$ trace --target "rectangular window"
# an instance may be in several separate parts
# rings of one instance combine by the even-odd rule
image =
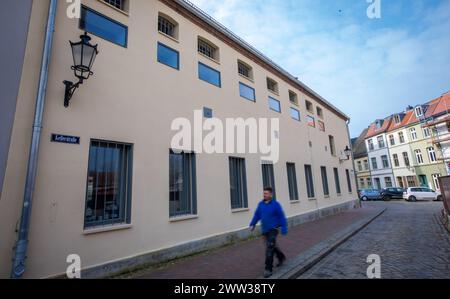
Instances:
[[[397,154],[393,154],[393,159],[395,167],[399,167],[400,166],[399,159]]]
[[[308,112],[314,113],[313,104],[309,101],[306,100],[305,102],[306,108]]]
[[[389,135],[390,145],[393,146],[395,145],[395,140],[394,135]]]
[[[318,123],[318,127],[320,131],[325,132],[325,124],[324,122],[319,120]]]
[[[173,23],[166,18],[165,18],[162,16],[158,16],[158,31],[163,33],[174,38],[176,38],[176,32],[175,30],[177,25]]]
[[[348,192],[351,193],[352,193],[352,186],[350,172],[347,168],[346,171],[346,175],[348,188]]]
[[[272,79],[268,78],[267,79],[267,88],[270,92],[271,91],[275,93],[278,93],[278,83]]]
[[[246,174],[245,159],[241,158],[236,158],[230,157],[229,160],[230,182],[231,206],[232,209],[237,209],[248,208],[247,182],[246,178]]]
[[[287,163],[287,168],[288,184],[290,200],[295,201],[299,200],[298,188],[297,183],[296,168],[294,163]]]
[[[379,136],[378,138],[377,136],[378,146],[380,148],[384,148],[385,146],[385,144],[383,136]]]
[[[373,140],[371,139],[368,140],[368,145],[369,151],[373,151],[374,149],[374,147]]]
[[[124,25],[109,18],[89,8],[82,6],[81,11],[81,16],[79,26],[79,28],[85,31],[123,47],[127,47],[127,42],[128,28]]]
[[[281,105],[279,101],[271,97],[269,97],[269,108],[274,111],[281,113]]]
[[[242,76],[247,77],[245,78],[251,79],[253,78],[252,69],[251,67],[244,63],[240,61],[238,61],[238,73]]]
[[[300,114],[299,110],[298,110],[294,108],[290,108],[291,116],[294,120],[300,121]]]
[[[291,104],[298,106],[298,97],[296,93],[292,91],[289,90],[289,99]]]
[[[266,187],[271,187],[273,190],[273,194],[275,198],[276,196],[276,191],[275,184],[274,171],[273,164],[262,164],[262,169],[263,185],[264,189]]]
[[[219,60],[218,57],[218,48],[213,45],[200,38],[198,40],[198,52],[210,58],[215,60]]]
[[[339,174],[338,168],[334,168],[334,174],[336,189],[337,194],[339,195],[341,194],[341,190]]]
[[[388,156],[384,155],[382,157],[381,155],[382,164],[383,168],[389,168],[389,165]]]
[[[421,150],[417,150],[415,151],[416,159],[417,163],[420,164],[424,164],[424,161],[423,156]]]
[[[221,76],[220,72],[204,64],[199,62],[198,67],[199,79],[214,85],[218,87],[221,87]]]
[[[321,167],[321,173],[322,179],[323,191],[325,196],[329,196],[330,195],[329,188],[328,180],[327,171],[326,167],[322,166],[324,167]]]
[[[414,141],[418,139],[417,133],[415,128],[411,128],[413,129],[410,129],[411,137],[412,140]]]
[[[364,160],[364,168],[365,170],[369,170],[369,167],[368,160]]]
[[[131,192],[132,188],[131,184],[132,168],[132,145],[120,143],[92,140],[90,145],[87,180],[84,228],[90,228],[100,226],[116,224],[123,224],[131,222]]]
[[[308,126],[315,128],[315,118],[309,115],[307,117],[307,122]]]
[[[373,158],[371,158],[372,165],[372,169],[375,170],[377,170],[378,169],[377,160],[374,156]]]
[[[433,182],[435,189],[436,190],[440,190],[439,180],[440,174],[433,174],[432,177]]]
[[[329,143],[330,151],[332,156],[336,156],[336,152],[335,141],[334,136],[330,135],[329,136]]]
[[[362,162],[360,161],[357,162],[358,170],[359,171],[361,171],[359,172],[363,171]]]
[[[169,191],[170,195],[169,204],[169,211],[170,217],[173,217],[189,215],[196,215],[197,211],[196,180],[196,159],[194,153],[176,153],[172,151],[170,152],[169,167]]]
[[[239,86],[240,96],[251,101],[255,102],[256,100],[255,89],[243,83],[239,82]]]
[[[179,52],[173,49],[168,47],[162,43],[158,43],[157,56],[158,62],[166,65],[176,69],[179,69]]]
[[[316,107],[316,111],[319,118],[323,118],[323,112],[322,108],[318,107]]]
[[[312,170],[311,165],[305,165],[305,173],[306,183],[308,198],[313,198],[315,197],[315,193],[314,186]]]
[[[408,153],[407,152],[403,152],[403,156],[404,162],[406,167],[409,167],[410,166],[410,162]]]
[[[403,132],[399,132],[398,134],[399,136],[399,140],[401,144],[405,143],[405,139],[404,134]]]
[[[385,184],[386,188],[390,188],[393,187],[392,181],[391,177],[385,177]]]
[[[123,10],[124,10],[125,6],[124,5],[124,0],[102,0],[105,2],[113,6],[118,9]]]
[[[431,136],[431,133],[429,128],[424,128],[423,130],[423,134],[425,138],[427,138]]]
[[[435,150],[433,147],[430,147],[427,149],[430,161],[431,162],[437,162],[437,158]]]

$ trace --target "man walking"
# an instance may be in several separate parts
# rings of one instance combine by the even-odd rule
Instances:
[[[287,226],[287,221],[285,215],[281,206],[275,198],[273,198],[273,189],[267,186],[264,190],[264,199],[259,204],[255,212],[253,219],[250,224],[252,232],[260,219],[262,223],[262,234],[264,235],[266,243],[266,256],[264,277],[268,278],[272,276],[274,255],[275,254],[279,262],[277,266],[279,267],[285,262],[286,258],[282,251],[277,247],[276,242],[280,227],[283,235],[286,235],[288,231]]]

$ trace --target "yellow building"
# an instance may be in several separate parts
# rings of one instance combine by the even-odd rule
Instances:
[[[250,234],[247,227],[265,185],[273,185],[292,225],[331,211],[353,207],[356,196],[352,160],[342,153],[349,144],[347,116],[312,90],[192,5],[180,0],[82,1],[81,19],[71,18],[76,11],[65,1],[30,1],[30,14],[23,60],[12,121],[0,201],[0,277],[9,277],[11,260],[17,254],[13,249],[18,238],[27,254],[24,277],[35,278],[65,275],[68,255],[80,255],[84,277],[95,277],[145,263],[157,262],[227,243],[231,236],[244,238]],[[276,164],[262,164],[261,155],[247,153],[225,154],[198,153],[196,148],[174,148],[172,141],[174,136],[173,121],[181,117],[195,123],[196,111],[202,111],[201,119],[215,118],[278,119],[279,158]],[[68,41],[76,42],[86,30],[99,51],[93,66],[94,74],[75,90],[68,107],[64,106],[65,87],[62,80],[74,81],[72,51]],[[29,195],[33,200],[28,232],[17,233],[18,228],[26,227],[22,210],[29,211],[31,206],[22,204]],[[43,67],[49,44],[52,39],[48,74]],[[56,7],[53,32],[52,11]],[[8,1],[12,6],[21,1]],[[42,107],[42,123],[38,122]]]

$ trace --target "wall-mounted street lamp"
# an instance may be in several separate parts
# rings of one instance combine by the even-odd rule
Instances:
[[[86,32],[80,36],[81,41],[74,43],[70,41],[72,52],[74,65],[70,67],[74,72],[75,76],[78,78],[78,82],[74,83],[70,81],[64,81],[65,89],[64,106],[68,107],[71,99],[76,89],[86,80],[93,74],[92,70],[91,70],[98,52],[97,45],[92,45],[90,42],[91,39]]]
[[[345,157],[346,158],[342,157],[340,159],[341,163],[342,162],[350,160],[351,154],[352,156],[352,150],[348,147],[350,146],[346,146],[346,147],[343,152]]]

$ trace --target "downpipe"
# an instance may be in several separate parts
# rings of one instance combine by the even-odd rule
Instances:
[[[355,180],[355,184],[357,199],[357,207],[360,208],[362,207],[362,203],[360,197],[359,199],[358,184],[358,179],[356,174],[357,174],[354,161],[354,152],[353,145],[352,145],[350,132],[349,125],[351,121],[349,118],[346,122],[348,136],[349,142],[349,147],[350,147],[352,151],[351,158],[353,172]]]
[[[11,279],[21,279],[26,269],[26,258],[28,243],[28,238],[32,206],[33,195],[35,187],[41,131],[42,127],[43,112],[45,103],[47,82],[48,82],[48,72],[51,54],[55,24],[57,5],[57,0],[51,0],[50,2],[45,37],[43,53],[40,71],[39,83],[35,111],[31,142],[28,161],[26,179],[24,190],[23,204],[17,240],[14,249],[14,254],[11,273]]]

